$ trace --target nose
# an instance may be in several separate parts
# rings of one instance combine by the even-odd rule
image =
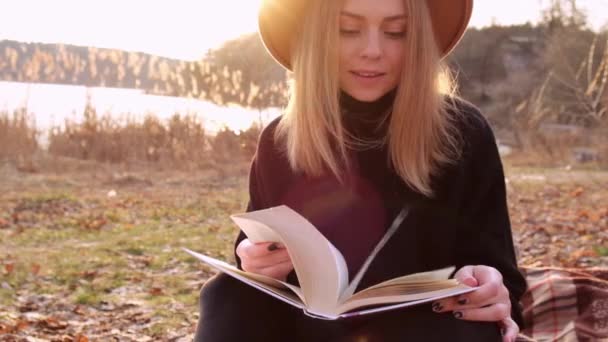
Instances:
[[[382,53],[380,38],[380,34],[374,30],[369,30],[365,40],[363,48],[361,52],[361,56],[367,58],[372,59],[376,59],[380,57]]]

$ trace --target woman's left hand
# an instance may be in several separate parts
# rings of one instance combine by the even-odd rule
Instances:
[[[501,327],[503,334],[503,341],[515,341],[520,329],[515,322],[511,319],[511,303],[508,290],[503,283],[503,279],[501,273],[494,268],[487,266],[465,266],[455,273],[454,278],[460,282],[470,286],[479,286],[479,289],[466,294],[440,300],[433,303],[433,310],[436,312],[447,312],[452,311],[454,316],[459,319],[474,321],[484,321],[497,322]]]

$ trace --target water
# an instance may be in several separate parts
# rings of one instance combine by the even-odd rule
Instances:
[[[260,112],[237,106],[222,107],[207,101],[192,99],[144,94],[142,91],[133,89],[90,87],[66,85],[9,82],[0,82],[0,110],[12,111],[25,106],[35,121],[36,127],[43,133],[53,127],[62,126],[66,119],[72,122],[81,122],[88,95],[99,116],[107,114],[111,117],[118,119],[124,118],[127,114],[135,119],[141,119],[147,114],[152,114],[162,120],[166,120],[176,113],[183,115],[190,114],[194,115],[203,123],[206,130],[212,134],[225,127],[235,131],[246,130],[254,123],[261,121],[266,124],[280,114],[280,109],[273,108]]]

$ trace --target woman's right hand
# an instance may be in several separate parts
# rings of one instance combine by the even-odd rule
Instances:
[[[236,253],[241,260],[241,266],[245,271],[263,275],[283,281],[285,281],[289,273],[294,269],[289,255],[286,248],[279,243],[267,242],[254,244],[248,239],[243,239],[236,248]]]

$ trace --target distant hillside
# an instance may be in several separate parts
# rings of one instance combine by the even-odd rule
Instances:
[[[52,83],[77,85],[118,87],[142,89],[162,93],[167,92],[161,86],[164,71],[177,70],[182,71],[187,69],[190,63],[178,60],[165,58],[143,53],[59,44],[27,43],[9,40],[2,40],[0,46],[0,79],[6,81]]]
[[[207,61],[193,62],[166,58],[139,52],[129,52],[120,50],[57,44],[27,43],[3,39],[0,43],[0,80],[5,81],[48,83],[91,86],[92,87],[115,87],[140,89],[153,94],[172,96],[191,97],[209,100],[217,104],[238,103],[245,106],[249,105],[259,109],[261,92],[249,83],[243,84],[241,77],[242,72],[235,72],[227,65],[217,62],[211,63]],[[284,82],[284,76],[275,72],[273,77]],[[265,100],[264,104],[274,105]]]

